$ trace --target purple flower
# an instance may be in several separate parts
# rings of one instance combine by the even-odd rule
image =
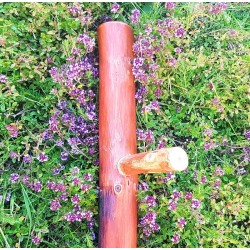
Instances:
[[[147,237],[149,237],[151,235],[151,231],[149,227],[144,227],[143,230],[143,234]]]
[[[50,209],[53,211],[59,210],[61,206],[59,201],[57,200],[52,200],[50,203]]]
[[[206,151],[212,149],[216,147],[216,144],[211,141],[207,142],[204,144],[204,150]]]
[[[248,161],[246,162],[250,161],[250,148],[249,147],[245,147],[244,149],[243,147],[244,155],[243,157],[244,161]]]
[[[71,222],[71,223],[76,221],[77,217],[76,218],[76,214],[70,212],[64,216],[64,219],[69,222]],[[82,216],[80,212],[79,214],[81,219],[82,219]]]
[[[1,74],[0,75],[0,83],[6,83],[7,81],[7,77],[5,75]]]
[[[84,34],[80,34],[78,37],[77,41],[83,43],[85,46],[88,52],[92,52],[94,48],[95,44],[95,40],[88,36],[89,35]]]
[[[77,194],[76,194],[71,198],[71,202],[74,204],[79,204],[80,202],[80,196]]]
[[[168,204],[169,206],[168,205],[168,210],[172,211],[176,209],[177,208],[177,204],[175,200],[170,199]]]
[[[40,162],[44,162],[48,161],[48,156],[43,152],[42,154],[41,152],[38,158],[38,159]]]
[[[156,223],[155,222],[150,224],[150,227],[154,233],[154,231],[159,231],[160,230],[160,226]]]
[[[20,178],[19,174],[15,173],[12,173],[10,176],[10,180],[12,183],[16,183],[19,179]]]
[[[87,222],[88,229],[89,228],[93,228],[94,224],[94,220],[91,220]]]
[[[41,243],[42,239],[43,238],[38,237],[40,236],[35,235],[33,236],[32,237],[32,241],[35,245],[39,245]]]
[[[63,101],[58,102],[57,107],[58,105],[59,109],[63,110],[67,108],[67,101],[65,100],[61,100]]]
[[[118,9],[119,11],[120,5],[116,3],[115,3],[113,4],[112,4],[110,9],[111,13],[117,13]]]
[[[137,91],[135,95],[136,100],[137,98],[138,103],[142,103],[144,100],[147,94],[147,91],[146,86],[142,85]]]
[[[76,175],[79,174],[80,170],[78,167],[74,167],[72,170],[72,175]]]
[[[76,177],[74,179],[73,177],[72,185],[75,186],[82,184],[81,183],[80,179]]]
[[[168,63],[170,66],[174,68],[176,66],[177,60],[174,58],[170,58],[169,60],[168,58]]]
[[[96,238],[96,236],[94,232],[91,232],[91,237],[93,242]]]
[[[246,173],[246,169],[245,168],[242,168],[238,169],[236,174],[238,175],[242,175]]]
[[[58,175],[60,173],[61,169],[59,168],[54,168],[53,170],[53,174],[56,175]]]
[[[157,204],[156,201],[156,197],[152,196],[146,196],[144,199],[146,203],[148,206],[149,207],[153,207]]]
[[[167,181],[172,180],[176,177],[175,176],[172,172],[168,172],[167,175]]]
[[[64,142],[60,139],[56,141],[56,146],[62,147],[64,144]]]
[[[212,14],[217,14],[227,9],[227,4],[222,2],[221,3],[211,4],[210,3],[208,11]]]
[[[180,47],[176,47],[174,50],[175,53],[179,54],[183,51],[182,50]]]
[[[152,144],[154,142],[154,138],[153,133],[152,131],[148,129],[145,133],[145,138],[147,143],[148,142],[150,144]]]
[[[187,192],[185,195],[185,199],[187,200],[191,200],[193,196],[192,192]]]
[[[171,194],[171,198],[172,198],[177,201],[180,197],[180,192],[179,192],[176,190],[174,190],[172,196]]]
[[[52,57],[48,56],[46,59],[48,64],[53,64],[54,63],[54,59]]]
[[[183,217],[179,219],[178,218],[177,225],[180,229],[184,228],[184,227],[186,224],[187,223],[185,219]]]
[[[60,171],[65,169],[65,166],[61,165],[60,167]]]
[[[84,174],[83,178],[88,181],[92,181],[92,175],[88,173],[87,173],[85,174]]]
[[[81,190],[84,192],[89,190],[91,187],[89,184],[82,184],[81,186]]]
[[[23,160],[24,163],[31,163],[32,159],[30,155],[29,154],[25,154],[27,155],[24,155]]]
[[[83,213],[84,218],[89,221],[92,217],[93,215],[93,213],[89,211],[87,211]]]
[[[195,208],[196,209],[200,207],[201,205],[201,201],[197,199],[192,199],[191,204],[191,208]]]
[[[74,138],[70,138],[69,137],[68,142],[71,147],[77,146],[80,142],[80,140],[76,137],[72,137]]]
[[[66,188],[67,187],[63,184],[65,183],[57,183],[49,181],[47,183],[47,188],[52,190],[56,192],[60,191],[61,192],[65,192]]]
[[[145,32],[148,36],[153,30],[150,26],[146,26],[145,31]]]
[[[159,150],[160,149],[165,147],[167,142],[162,140],[159,140],[158,145]]]
[[[147,191],[149,187],[148,187],[147,183],[143,182],[139,184],[139,190]]]
[[[31,182],[28,181],[30,181],[29,176],[26,174],[24,174],[22,178],[22,182],[27,185]]]
[[[62,195],[61,193],[58,197],[59,200],[67,201],[68,200],[67,195],[67,193],[63,193]]]
[[[236,36],[237,35],[237,31],[232,29],[230,29],[229,31],[228,29],[228,34],[232,36]]]
[[[130,18],[133,24],[137,24],[139,22],[140,12],[138,9],[134,9],[133,11],[132,9],[132,14]]]
[[[140,221],[141,219],[140,224],[145,226],[146,225],[153,223],[155,223],[156,218],[156,214],[152,212],[147,212],[147,213],[144,217],[140,219]]]
[[[244,134],[247,140],[250,140],[250,130],[249,130],[244,133],[246,134]]]
[[[151,110],[159,111],[160,110],[160,106],[158,102],[159,101],[153,100],[155,101],[150,102],[149,107]]]
[[[214,182],[214,188],[217,189],[220,187],[221,181],[222,180],[218,179]]]
[[[176,3],[174,2],[166,2],[165,4],[165,8],[168,9],[174,9],[176,5]]]
[[[6,128],[10,134],[10,135],[12,138],[16,138],[18,135],[18,127],[14,124],[10,125],[6,125]]]
[[[82,208],[78,205],[74,205],[73,208],[74,211],[80,211],[81,209]]]
[[[180,235],[177,233],[175,233],[172,238],[173,245],[174,244],[178,244],[180,240]]]
[[[226,173],[225,172],[221,167],[216,167],[214,171],[214,175],[217,176],[222,176]]]
[[[74,17],[78,16],[82,13],[82,9],[79,3],[76,4],[78,5],[74,5],[68,6],[68,10],[69,10],[71,16]]]
[[[213,105],[217,105],[220,104],[220,100],[217,98],[213,98],[211,101],[211,102]]]
[[[65,151],[61,153],[61,159],[62,161],[66,161],[68,158],[68,154],[69,156],[68,152]]]
[[[203,184],[205,184],[207,182],[207,178],[204,174],[201,178],[201,179],[200,183]]]
[[[213,131],[212,127],[211,129],[207,129],[204,131],[204,135],[210,137],[212,136]]]
[[[43,186],[41,182],[36,180],[32,185],[31,188],[33,191],[40,192]]]
[[[10,158],[15,159],[19,156],[17,152],[12,152],[14,151],[10,152]]]
[[[80,16],[79,19],[81,23],[82,26],[86,25],[90,25],[92,21],[93,17],[92,18],[91,13],[85,12],[84,15]]]
[[[180,27],[175,31],[174,35],[176,38],[180,38],[184,36],[186,34],[186,30],[184,28]]]

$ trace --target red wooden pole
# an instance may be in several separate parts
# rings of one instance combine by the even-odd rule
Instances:
[[[123,157],[127,155],[136,153],[136,120],[135,97],[135,86],[132,71],[131,61],[133,57],[132,44],[133,46],[133,34],[131,29],[128,25],[121,22],[108,22],[99,26],[98,31],[100,83],[99,104],[99,141],[100,163],[100,198],[99,247],[136,247],[137,235],[137,203],[136,196],[138,180],[138,176],[134,175],[127,177],[120,174],[118,170],[118,161]]]

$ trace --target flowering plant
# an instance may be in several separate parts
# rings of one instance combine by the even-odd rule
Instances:
[[[0,87],[1,91],[0,106],[1,111],[0,128],[1,139],[0,144],[0,204],[1,210],[0,217],[1,227],[0,246],[7,247],[93,247],[98,245],[98,174],[99,170],[98,155],[98,54],[96,30],[101,23],[114,20],[127,22],[133,29],[135,36],[133,48],[135,58],[131,63],[136,85],[137,115],[137,133],[138,151],[142,152],[164,147],[181,146],[189,153],[189,168],[181,173],[171,173],[140,176],[138,195],[139,208],[138,233],[138,247],[245,247],[249,245],[249,191],[250,132],[248,111],[249,103],[249,26],[246,21],[249,16],[249,3],[162,3],[71,3],[7,3],[0,5],[1,20],[0,33]]]

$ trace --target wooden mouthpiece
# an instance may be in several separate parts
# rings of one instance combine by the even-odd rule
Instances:
[[[127,176],[146,173],[160,173],[169,172],[182,171],[186,169],[188,165],[188,157],[186,153],[182,148],[178,147],[174,147],[170,148],[166,148],[153,151],[130,155],[128,155],[120,159],[118,163],[118,169],[121,174]]]

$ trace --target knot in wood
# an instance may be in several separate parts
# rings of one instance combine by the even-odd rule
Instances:
[[[122,187],[121,184],[115,184],[114,189],[114,190],[116,193],[120,193],[122,191]]]

